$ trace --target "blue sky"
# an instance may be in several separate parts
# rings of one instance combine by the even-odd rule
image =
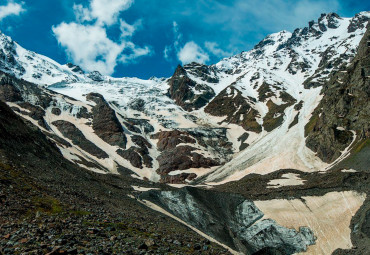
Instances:
[[[166,77],[171,76],[177,65],[194,61],[211,64],[225,57],[249,50],[268,34],[284,30],[293,31],[296,27],[305,27],[309,20],[316,20],[321,13],[335,12],[344,17],[350,17],[359,12],[370,10],[370,1],[313,0],[151,0],[0,0],[0,29],[24,47],[28,49],[47,56],[62,64],[72,62],[79,65],[87,71],[98,70],[105,74],[110,74],[116,77],[131,76],[146,78],[153,76]]]

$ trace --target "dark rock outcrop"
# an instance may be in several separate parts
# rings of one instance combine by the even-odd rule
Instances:
[[[92,108],[93,122],[93,128],[95,133],[103,140],[109,144],[114,146],[118,146],[124,149],[126,148],[127,140],[126,135],[125,137],[124,131],[117,117],[115,112],[104,99],[103,96],[97,93],[89,93],[86,97],[87,100],[95,102],[97,104]]]
[[[181,145],[172,149],[167,150],[161,153],[161,154],[157,159],[159,163],[159,167],[157,170],[158,173],[163,176],[166,175],[172,171],[179,170],[184,170],[192,168],[207,168],[221,164],[219,162],[213,159],[204,157],[204,156],[198,153],[194,152],[197,149],[190,146],[185,145]]]
[[[61,112],[60,108],[54,107],[53,107],[51,111],[52,114],[59,116],[61,113]]]
[[[88,77],[92,80],[98,82],[104,81],[104,78],[101,73],[97,71],[92,71],[94,72],[90,72],[87,76]]]
[[[289,129],[296,125],[297,123],[298,125],[299,113],[297,113],[294,118],[293,120],[289,125],[288,129]]]
[[[141,156],[142,158],[142,160],[145,166],[150,168],[153,167],[152,162],[153,160],[149,154],[149,150],[147,150],[152,148],[152,146],[144,137],[136,135],[133,136],[131,136],[131,139],[134,144],[135,144],[140,148],[136,150]]]
[[[216,72],[212,66],[208,66],[203,64],[195,63],[197,62],[192,62],[192,63],[185,65],[184,68],[186,71],[187,72],[197,77],[206,82],[211,83],[218,83],[219,81],[218,77]]]
[[[242,93],[232,85],[231,85],[219,93],[205,108],[205,112],[210,114],[214,116],[227,117],[222,121],[225,122],[235,124],[242,126],[245,130],[259,133],[263,130],[260,125],[256,119],[259,115],[257,111],[250,106],[253,104],[253,99],[243,97]]]
[[[335,13],[330,13],[328,14],[321,14],[320,18],[318,20],[318,24],[321,31],[323,32],[327,31],[327,28],[331,29],[335,29],[338,28],[339,23],[338,20],[341,19],[339,15]],[[327,22],[327,26],[325,23],[325,20]]]
[[[135,167],[139,168],[143,168],[143,163],[147,168],[152,168],[153,166],[152,162],[153,160],[149,154],[149,150],[148,149],[152,148],[152,145],[143,137],[138,135],[134,135],[130,137],[132,141],[137,146],[133,146],[126,150],[124,150],[120,149],[116,151],[120,156],[127,160]]]
[[[329,82],[324,85],[322,92],[324,96],[305,128],[306,141],[306,145],[318,155],[324,162],[331,162],[340,156],[342,151],[350,144],[353,139],[352,131],[356,132],[359,139],[368,139],[370,132],[369,118],[370,114],[370,82],[369,78],[370,70],[370,46],[368,42],[370,39],[370,32],[368,28],[359,46],[358,52],[355,58],[349,67],[344,70],[333,75]]]
[[[263,84],[259,87],[258,92],[259,93],[258,100],[262,102],[263,102],[268,98],[274,96],[274,94],[271,89],[269,84],[265,82],[263,82]]]
[[[13,86],[12,81],[8,76],[2,76],[0,82],[0,100],[6,101],[7,102],[11,102],[22,101],[23,98],[22,97],[20,92],[17,88]]]
[[[169,97],[173,99],[177,104],[187,111],[190,111],[198,109],[206,105],[215,95],[213,89],[203,84],[198,84],[194,81],[189,78],[187,72],[183,67],[179,65],[176,70],[174,74],[168,81],[170,87],[168,93]]]
[[[33,119],[37,121],[40,126],[46,129],[49,129],[49,127],[44,118],[45,114],[45,111],[39,106],[35,106],[27,102],[22,102],[18,104],[21,107],[29,111],[25,111],[22,113],[29,116]]]
[[[141,112],[144,111],[145,105],[145,101],[143,99],[139,98],[137,99],[135,99],[128,104],[128,105],[131,109],[136,110]]]
[[[182,143],[186,143],[195,144],[196,140],[189,135],[188,133],[177,130],[173,130],[175,131],[163,131],[151,136],[152,139],[158,139],[157,146],[158,150],[162,151],[165,150],[174,149],[178,144]]]
[[[26,81],[18,79],[11,75],[0,71],[0,96],[4,99],[8,98],[14,101],[18,101],[30,103],[36,106],[40,106],[41,108],[45,109],[49,107],[52,101],[52,96],[48,93],[47,93],[36,85]]]
[[[137,168],[142,168],[142,159],[140,155],[137,151],[140,148],[134,147],[130,147],[130,148],[126,150],[118,149],[116,152],[122,157],[130,162],[132,166],[136,167]]]
[[[191,181],[197,177],[197,175],[193,173],[180,173],[182,174],[175,175],[171,175],[163,176],[161,180],[162,183],[179,184],[183,184]]]
[[[92,118],[92,114],[90,113],[86,107],[82,106],[82,108],[81,106],[77,114],[76,115],[77,118],[83,118],[87,119]]]
[[[85,151],[99,158],[108,158],[108,155],[102,150],[93,143],[90,141],[86,139],[86,138],[80,130],[73,124],[69,122],[61,120],[56,121],[52,122],[53,125],[57,127],[60,132],[67,138],[71,140],[73,144],[78,146]]]
[[[84,72],[80,66],[72,64],[73,63],[68,63],[66,64],[68,68],[70,68],[72,72],[78,73],[80,74],[84,74]]]
[[[290,106],[294,104],[296,101],[291,95],[284,91],[280,92],[280,97],[285,103],[284,104],[278,105],[274,103],[270,99],[267,103],[267,106],[269,110],[268,112],[263,119],[263,126],[265,130],[269,132],[280,126],[283,122],[285,114],[284,113],[285,109]]]
[[[365,24],[369,19],[367,16],[360,13],[359,13],[355,15],[355,16],[351,21],[347,29],[348,33],[351,33],[356,31],[356,30],[364,28]]]
[[[154,127],[150,124],[148,120],[144,119],[125,118],[122,116],[121,116],[124,120],[124,124],[127,128],[129,130],[136,133],[140,133],[147,134],[153,132],[154,132]]]
[[[241,151],[247,148],[249,145],[249,144],[244,142],[248,139],[249,135],[248,133],[245,133],[239,137],[238,140],[238,141],[242,142],[241,143],[239,147],[239,151]]]

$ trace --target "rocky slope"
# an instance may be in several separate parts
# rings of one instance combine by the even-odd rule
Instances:
[[[269,35],[250,51],[225,59],[214,65],[209,66],[193,63],[177,68],[170,79],[154,78],[146,81],[134,78],[115,78],[103,76],[97,72],[87,73],[72,64],[62,66],[48,58],[26,50],[1,33],[1,70],[16,77],[2,79],[1,98],[9,103],[20,115],[37,121],[38,126],[51,135],[68,141],[71,146],[59,145],[65,157],[74,162],[98,166],[88,169],[104,172],[118,173],[120,165],[130,169],[138,178],[173,183],[186,183],[195,179],[210,182],[224,182],[241,178],[251,172],[266,173],[285,168],[291,168],[304,171],[315,171],[322,170],[339,157],[341,152],[351,140],[352,132],[335,129],[335,134],[328,135],[331,131],[308,134],[316,123],[313,119],[321,113],[317,110],[311,114],[321,101],[323,87],[328,94],[327,84],[336,80],[334,73],[342,74],[356,54],[359,43],[365,32],[369,16],[369,12],[363,12],[352,18],[343,18],[333,13],[321,15],[317,22],[310,22],[308,27],[297,29],[292,33],[285,31]],[[107,155],[75,142],[77,138],[59,131],[61,121],[69,122],[76,127],[75,136],[83,136]],[[14,78],[20,78],[38,85],[17,86],[23,82]],[[332,144],[330,136],[338,136],[341,141],[336,144]],[[174,147],[163,147],[169,140],[177,141]],[[334,145],[332,149],[325,150],[319,144]],[[358,105],[369,95],[364,95],[354,104]],[[327,112],[334,111],[334,105],[321,102],[331,108]],[[342,109],[346,102],[351,99],[342,98]],[[367,114],[358,117],[366,122]],[[324,128],[330,128],[325,121]],[[355,135],[360,136],[358,128]]]
[[[136,194],[131,185],[143,185],[143,183],[127,176],[101,175],[85,170],[66,160],[52,141],[47,138],[38,128],[17,116],[7,105],[0,101],[0,254],[141,254],[145,253],[156,254],[228,254],[227,250],[215,245],[176,222],[144,207],[140,203],[127,196]]]
[[[317,154],[324,162],[332,162],[341,157],[346,148],[351,144],[353,140],[358,143],[363,143],[367,144],[370,136],[369,118],[370,114],[370,104],[369,100],[370,94],[370,81],[369,77],[370,71],[370,49],[369,45],[370,37],[370,25],[360,43],[357,54],[351,65],[333,74],[331,78],[323,87],[323,98],[313,113],[311,118],[305,129],[307,137],[306,142],[307,146],[317,153]],[[369,166],[364,165],[359,168],[365,168]]]
[[[343,18],[333,13],[321,15],[317,21],[292,33],[285,31],[269,35],[252,49],[209,66],[195,63],[177,67],[172,77],[159,79],[115,78],[104,76],[96,72],[86,73],[74,64],[61,65],[45,57],[24,49],[5,35],[0,34],[0,98],[6,105],[1,104],[0,143],[2,161],[2,184],[9,207],[4,217],[9,217],[2,241],[10,253],[17,249],[24,251],[48,241],[36,231],[36,224],[46,224],[43,217],[34,221],[26,217],[25,221],[40,240],[33,240],[30,233],[24,234],[25,224],[10,225],[19,214],[27,216],[19,207],[12,192],[14,180],[17,194],[24,193],[36,198],[29,201],[22,196],[29,207],[48,213],[63,203],[69,205],[83,201],[81,207],[91,211],[92,215],[75,216],[73,210],[62,210],[68,221],[60,223],[60,215],[52,216],[51,221],[62,228],[71,225],[74,230],[66,235],[77,235],[79,243],[87,242],[93,238],[101,240],[117,253],[127,251],[133,236],[148,236],[141,229],[152,229],[146,222],[156,222],[156,216],[145,217],[142,224],[136,225],[142,214],[153,215],[141,203],[186,224],[207,238],[225,244],[233,253],[258,254],[328,254],[363,254],[368,249],[369,175],[369,31],[368,26],[369,12],[363,12],[352,18]],[[162,247],[174,248],[182,241],[159,237],[151,235],[150,241],[141,239],[130,252],[138,253],[148,250],[163,254]],[[136,211],[123,228],[136,234],[120,235],[109,226],[98,224],[107,212],[100,210],[102,202],[115,212],[108,216],[114,222],[113,229],[122,229],[121,220]],[[222,252],[207,243],[190,240],[185,232],[181,237],[188,248],[176,252],[209,252]],[[40,185],[36,190],[18,189],[27,176],[33,177],[29,186]],[[199,186],[176,190],[157,182]],[[173,225],[162,226],[163,219],[154,227],[163,229],[163,235],[176,235],[168,229]],[[92,221],[91,239],[80,235],[91,227],[82,226],[84,221]],[[48,233],[56,246],[61,231]],[[38,190],[50,195],[45,203],[36,194]],[[110,235],[118,236],[122,242],[106,238]],[[71,249],[79,248],[63,237]],[[46,253],[55,248],[43,246]],[[85,252],[96,249],[92,245]],[[114,213],[123,210],[123,215]]]

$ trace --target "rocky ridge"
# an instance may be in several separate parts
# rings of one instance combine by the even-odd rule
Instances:
[[[61,148],[65,156],[72,161],[97,163],[110,172],[117,173],[119,166],[128,167],[137,177],[157,181],[186,182],[201,175],[208,174],[207,180],[212,182],[221,180],[245,170],[263,172],[267,163],[273,159],[274,171],[287,167],[305,171],[312,169],[320,170],[340,156],[338,150],[343,150],[350,140],[350,134],[342,135],[343,145],[326,158],[314,154],[317,150],[310,135],[307,144],[302,133],[313,111],[319,103],[321,87],[326,85],[335,72],[342,72],[349,65],[356,54],[358,45],[365,32],[369,14],[365,11],[352,18],[343,18],[333,13],[321,15],[317,21],[309,22],[308,27],[297,29],[292,33],[285,31],[269,35],[250,51],[222,60],[218,63],[210,66],[193,63],[177,68],[170,79],[152,79],[145,81],[134,78],[115,78],[103,76],[97,72],[87,73],[71,63],[62,66],[49,59],[24,49],[5,35],[1,34],[2,64],[4,71],[39,85],[35,86],[20,80],[3,76],[0,95],[21,115],[35,120],[40,128],[63,139],[70,140],[51,125],[56,121],[67,121],[81,131],[85,138],[108,154],[104,161],[70,141],[73,146]],[[166,133],[176,140],[176,132],[185,132],[193,140],[178,142],[175,147],[163,149],[160,145],[166,140],[160,134]],[[279,158],[280,154],[292,156],[282,164]],[[184,155],[184,164],[180,164],[176,158],[179,153]],[[288,140],[295,141],[296,151],[286,144]],[[207,169],[201,173],[193,169]],[[194,135],[196,129],[203,131]],[[224,129],[224,133],[213,132]],[[286,139],[275,140],[278,136]],[[58,93],[51,92],[45,86]],[[74,99],[56,93],[74,97]],[[273,143],[274,147],[268,148]]]
[[[309,22],[308,27],[289,32],[284,31],[268,36],[252,49],[209,66],[193,63],[177,68],[172,78],[164,79],[111,78],[95,72],[88,74],[73,64],[62,66],[42,56],[25,50],[1,33],[0,97],[13,111],[1,103],[0,141],[3,165],[1,184],[6,195],[0,194],[0,202],[8,205],[6,228],[2,242],[10,249],[5,252],[22,251],[43,245],[44,252],[77,251],[88,253],[99,245],[91,240],[97,239],[105,244],[100,249],[111,249],[115,252],[150,253],[163,253],[174,247],[177,253],[215,253],[205,241],[194,242],[185,234],[172,241],[171,225],[163,228],[164,239],[144,231],[162,229],[162,221],[153,216],[141,204],[150,201],[172,216],[184,217],[185,223],[233,249],[248,254],[288,254],[307,251],[310,255],[321,249],[338,254],[363,254],[369,239],[368,230],[369,193],[368,120],[367,111],[360,108],[368,102],[368,38],[367,25],[370,14],[365,11],[352,18],[343,18],[333,13],[321,15],[317,22]],[[15,197],[23,190],[11,195],[14,185],[17,189],[27,177],[32,177],[51,197],[35,195],[36,201],[21,200],[37,210],[19,224],[11,224],[23,213]],[[64,210],[60,217],[60,200],[70,204],[85,202],[80,207],[93,213],[76,217],[74,210]],[[215,191],[202,190],[201,186],[177,190],[155,182],[178,184],[201,184]],[[69,233],[52,229],[46,238],[36,230],[39,224],[62,229],[72,227]],[[332,217],[324,218],[319,205],[330,205]],[[107,210],[93,210],[104,205],[111,210],[124,210],[123,214],[107,214]],[[282,209],[287,207],[290,217],[286,222]],[[77,243],[70,242],[69,235],[76,235]],[[327,228],[319,232],[320,224],[328,224]],[[146,222],[161,222],[152,228]],[[113,221],[112,225],[100,224],[104,220]],[[30,237],[33,232],[40,238],[35,241]],[[301,216],[306,216],[313,221],[307,223]],[[13,185],[10,176],[19,181]],[[140,236],[138,243],[130,239]],[[80,236],[86,230],[89,236]],[[55,247],[66,243],[68,247]],[[40,211],[36,220],[31,219]],[[27,227],[32,233],[24,233]],[[335,242],[342,237],[343,243]],[[133,207],[136,214],[131,217]]]
[[[317,154],[323,161],[332,162],[341,156],[343,151],[354,141],[367,144],[370,136],[370,129],[368,120],[370,105],[369,106],[370,88],[370,81],[369,77],[370,71],[370,50],[369,46],[370,34],[369,25],[367,30],[360,43],[356,57],[348,67],[332,75],[331,79],[323,86],[323,98],[313,113],[309,122],[306,126],[305,133],[307,137],[306,142],[307,146],[317,153]],[[366,166],[361,167],[366,169]]]

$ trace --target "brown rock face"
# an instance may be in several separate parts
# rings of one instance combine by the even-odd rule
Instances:
[[[61,110],[58,108],[54,107],[54,109],[53,107],[51,111],[52,113],[53,114],[59,116],[61,114]]]
[[[108,158],[109,156],[102,150],[90,141],[86,139],[86,138],[80,130],[73,124],[69,122],[61,120],[56,121],[52,122],[53,125],[57,127],[60,132],[67,138],[73,141],[72,142],[72,143],[78,146],[85,151],[99,158]]]
[[[24,111],[23,113],[29,116],[33,119],[37,121],[40,126],[46,129],[50,129],[49,128],[44,118],[45,114],[45,112],[41,107],[37,106],[35,106],[27,102],[23,102],[19,103],[20,108],[21,107],[28,110],[28,112]]]
[[[124,120],[124,125],[126,126],[129,131],[137,133],[149,133],[154,132],[154,127],[150,124],[148,120],[144,119],[137,119],[129,118],[125,118],[122,116],[121,116],[125,121]]]
[[[186,183],[186,181],[190,181],[196,178],[197,176],[196,174],[192,173],[182,173],[178,175],[169,175],[165,177],[164,176],[161,180],[162,183],[181,184]]]
[[[130,162],[131,164],[132,165],[137,168],[143,168],[142,163],[142,159],[140,155],[137,151],[140,148],[134,147],[130,147],[129,149],[125,150],[120,150],[122,149],[117,150],[117,153],[122,157]]]
[[[331,162],[341,155],[341,151],[349,145],[352,140],[353,136],[350,130],[355,131],[359,140],[358,143],[364,145],[355,148],[353,154],[359,153],[363,150],[368,148],[369,143],[365,140],[369,140],[370,126],[370,82],[369,78],[370,70],[370,46],[368,42],[370,38],[369,26],[359,46],[358,52],[350,66],[341,72],[335,73],[329,81],[324,86],[322,91],[324,95],[323,99],[315,110],[310,120],[305,127],[306,145],[318,155],[324,162]],[[367,165],[367,170],[369,165],[369,160],[367,156]],[[359,160],[355,163],[359,166]]]
[[[157,159],[159,163],[159,167],[157,171],[160,175],[166,175],[172,171],[179,170],[185,170],[191,168],[207,168],[219,165],[219,162],[213,159],[209,158],[205,158],[204,156],[192,151],[197,150],[190,146],[179,146],[169,150],[164,151]]]
[[[22,101],[22,97],[21,94],[18,89],[17,89],[12,85],[11,84],[11,79],[9,79],[9,78],[5,76],[1,78],[0,83],[0,100],[8,102],[11,102]]]
[[[144,137],[136,135],[133,135],[131,138],[132,142],[136,144],[139,147],[133,146],[131,147],[127,150],[120,150],[122,149],[117,150],[117,153],[122,157],[129,161],[135,167],[139,168],[143,168],[143,164],[147,167],[151,168],[152,167],[153,167],[152,163],[153,159],[150,157],[148,149],[152,148],[152,146]]]
[[[259,115],[257,111],[251,107],[251,105],[255,99],[243,97],[241,92],[232,85],[221,91],[205,108],[205,112],[210,114],[214,116],[226,116],[226,118],[223,122],[231,123],[236,124],[242,126],[245,130],[259,133],[263,130],[256,120]]]
[[[195,129],[185,129],[169,131],[162,131],[151,136],[152,139],[158,139],[157,146],[158,150],[162,152],[157,159],[159,163],[159,168],[157,171],[161,176],[161,182],[180,183],[185,183],[185,180],[188,180],[196,178],[196,176],[183,173],[176,175],[169,175],[170,172],[178,170],[186,170],[192,168],[207,168],[219,165],[223,162],[227,161],[232,153],[232,144],[227,140],[226,133],[226,129],[221,128],[215,129]],[[202,147],[201,151],[207,151],[211,153],[214,153],[212,157],[206,157],[194,151],[198,149],[192,146],[196,144]]]
[[[152,136],[153,139],[159,139],[158,143],[157,144],[157,149],[161,151],[175,148],[178,144],[183,143],[189,143],[194,144],[197,142],[191,137],[190,137],[188,133],[177,130],[173,130],[175,131],[163,131]]]
[[[126,148],[127,140],[126,135],[125,137],[124,131],[119,121],[116,116],[114,111],[105,100],[102,95],[95,93],[90,93],[86,96],[87,100],[95,102],[97,104],[92,108],[93,120],[93,128],[96,134],[103,140],[111,145],[120,147],[124,149]]]
[[[258,90],[259,95],[258,100],[259,98],[259,101],[263,102],[268,98],[272,96],[274,96],[274,94],[271,89],[269,84],[268,84],[265,82],[263,82],[263,83]]]
[[[287,93],[283,91],[284,92],[280,92],[280,97],[283,101],[287,102],[285,104],[277,105],[270,100],[267,102],[267,106],[269,110],[269,111],[263,119],[263,126],[265,130],[269,132],[280,126],[283,122],[285,116],[284,112],[286,108],[292,105],[297,101]]]
[[[173,99],[177,104],[187,111],[191,111],[195,109],[199,109],[207,104],[211,98],[213,98],[215,94],[212,88],[202,84],[198,84],[189,78],[185,69],[179,65],[176,70],[174,74],[168,81],[170,87],[168,93],[169,97]],[[195,90],[198,93],[194,93]]]

